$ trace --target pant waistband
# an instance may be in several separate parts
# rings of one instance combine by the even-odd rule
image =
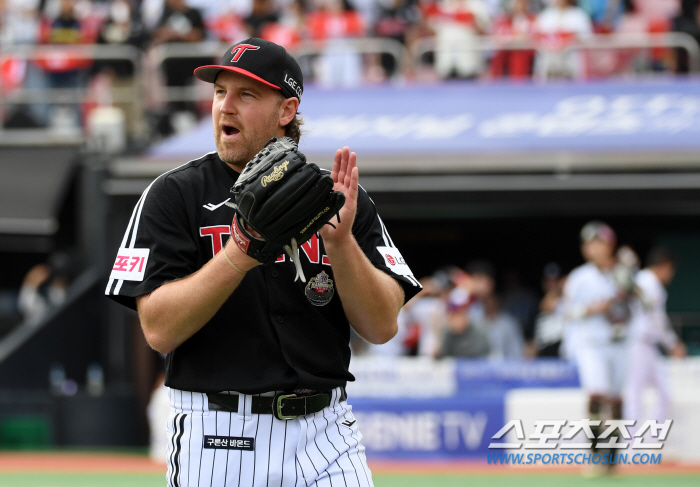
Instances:
[[[330,405],[333,395],[333,391],[316,391],[308,393],[278,393],[273,396],[252,396],[251,414],[273,414],[277,419],[284,420],[293,419],[297,417],[318,412]],[[230,412],[239,412],[239,394],[230,394],[207,393],[209,409]],[[346,400],[345,389],[341,388],[340,401]]]

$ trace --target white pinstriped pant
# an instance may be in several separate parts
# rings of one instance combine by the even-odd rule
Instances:
[[[167,453],[167,487],[295,487],[305,486],[332,487],[373,487],[372,477],[366,461],[365,450],[360,442],[362,437],[350,406],[341,398],[342,390],[336,387],[333,391],[330,405],[319,412],[289,420],[278,420],[271,414],[251,414],[252,395],[239,395],[239,413],[208,409],[207,394],[169,389],[171,410],[167,423],[169,443]],[[254,439],[254,449],[205,448],[204,436]]]

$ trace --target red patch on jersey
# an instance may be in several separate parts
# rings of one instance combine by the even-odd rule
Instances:
[[[391,255],[387,254],[386,255],[387,260],[393,267],[396,263],[396,262],[394,258]]]

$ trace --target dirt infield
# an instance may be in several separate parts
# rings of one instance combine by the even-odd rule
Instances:
[[[120,453],[74,452],[48,451],[50,452],[0,452],[0,473],[45,472],[124,473],[166,473],[166,466],[155,462],[145,455]],[[404,475],[413,474],[457,475],[464,474],[471,475],[510,474],[517,475],[565,474],[579,475],[581,467],[547,466],[519,466],[489,465],[485,462],[471,461],[394,461],[370,460],[369,465],[374,473]],[[686,464],[666,463],[668,464],[637,466],[620,466],[619,474],[679,475],[700,474],[700,464]]]
[[[116,473],[124,472],[143,473],[166,473],[166,464],[158,464],[145,455],[110,453],[68,452],[0,452],[0,472],[83,472]]]

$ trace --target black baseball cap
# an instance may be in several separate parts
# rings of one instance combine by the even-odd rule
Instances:
[[[195,77],[205,82],[214,83],[219,73],[225,70],[241,74],[276,89],[279,89],[286,98],[295,97],[300,100],[303,92],[303,78],[301,70],[295,59],[281,45],[259,38],[253,37],[242,41],[230,47],[222,57],[219,65],[207,65],[196,68],[194,72]]]

